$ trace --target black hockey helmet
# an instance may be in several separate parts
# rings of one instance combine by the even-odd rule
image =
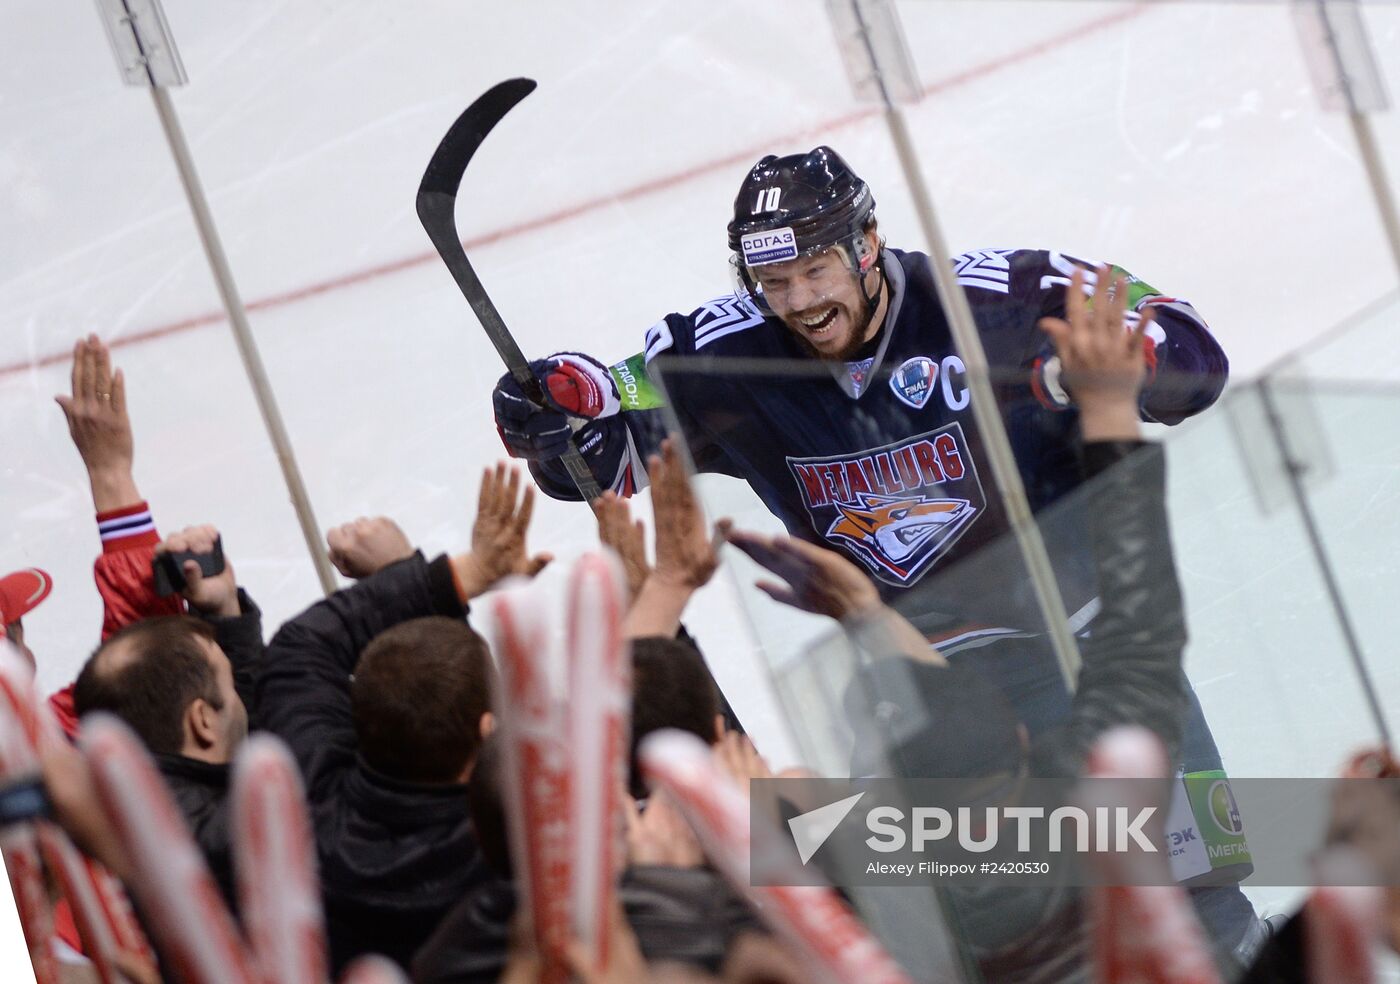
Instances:
[[[876,259],[863,236],[874,215],[874,200],[868,186],[833,149],[822,145],[805,154],[764,157],[750,170],[734,202],[734,218],[728,226],[728,243],[740,281],[758,303],[767,307],[748,270],[752,267],[791,260],[837,246],[844,247],[847,260],[858,280]],[[878,303],[878,292],[870,305]]]

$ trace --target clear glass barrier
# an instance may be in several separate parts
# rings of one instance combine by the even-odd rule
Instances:
[[[940,544],[937,528],[957,522],[931,510],[969,496],[956,480],[918,481],[920,458],[903,453],[955,418],[964,476],[976,471],[983,489],[992,489],[987,463],[967,414],[909,414],[906,430],[895,432],[881,403],[895,364],[869,377],[870,397],[842,405],[850,426],[838,422],[831,373],[809,361],[686,359],[654,363],[685,420],[696,464],[715,468],[717,446],[752,468],[753,483],[711,475],[701,486],[711,515],[734,517],[740,530],[781,531],[770,510],[787,509],[791,531],[836,549],[879,578],[892,605],[941,644],[953,666],[975,671],[965,702],[928,703],[921,669],[889,659],[890,636],[796,611],[752,587],[773,576],[735,549],[726,550],[724,565],[756,636],[805,764],[823,775],[960,775],[1016,754],[1006,718],[983,708],[975,688],[990,683],[1028,733],[1031,763],[1056,748],[1070,710],[1016,544],[979,497],[969,527]],[[1165,449],[1167,514],[1189,638],[1183,664],[1195,694],[1184,718],[1178,767],[1187,774],[1223,769],[1233,777],[1330,776],[1357,747],[1378,743],[1380,731],[1341,626],[1346,617],[1360,626],[1364,659],[1388,709],[1400,698],[1400,678],[1381,656],[1394,627],[1386,599],[1400,584],[1387,547],[1395,542],[1386,477],[1397,473],[1386,428],[1337,432],[1400,398],[1400,392],[1378,388],[1364,395],[1275,380],[1266,390],[1291,435],[1316,434],[1306,486],[1312,512],[1326,511],[1321,555],[1279,462],[1276,436],[1260,413],[1261,387],[1237,383],[1214,407],[1174,428],[1150,427]],[[1004,411],[1023,465],[1037,515],[1084,653],[1093,651],[1094,573],[1090,534],[1105,493],[1102,479],[1050,496],[1045,436],[1059,431],[1058,419],[1028,397],[1025,372],[1000,375]],[[1224,937],[1237,931],[1251,909],[1234,888],[1208,892],[1201,915]],[[891,584],[888,565],[897,560],[919,564],[927,555],[930,567],[907,588]],[[766,443],[790,487],[778,487],[773,469],[747,456]],[[1296,893],[1264,888],[1249,893],[1258,904],[1280,905]],[[954,919],[976,940],[979,913],[954,905]],[[853,439],[868,453],[833,453],[816,463],[812,445],[847,448]],[[1326,578],[1340,570],[1344,607],[1335,607]],[[1328,508],[1331,502],[1366,502],[1360,510]],[[1170,388],[1173,379],[1160,374],[1152,385]],[[764,407],[787,407],[785,422]]]
[[[878,108],[852,97],[822,5],[810,0],[765,3],[397,5],[348,0],[328,9],[278,0],[168,6],[191,84],[173,93],[323,529],[359,515],[390,514],[429,552],[466,544],[479,471],[502,454],[491,420],[490,390],[503,368],[415,219],[412,200],[426,161],[451,120],[491,83],[525,74],[541,85],[487,140],[462,185],[458,222],[477,270],[527,356],[579,349],[610,363],[641,350],[647,325],[730,291],[724,228],[742,175],[761,156],[832,144],[871,185],[889,244],[922,249],[910,194]],[[1304,483],[1311,514],[1387,712],[1397,712],[1397,671],[1388,668],[1394,544],[1392,391],[1356,382],[1395,382],[1398,308],[1394,274],[1346,118],[1321,111],[1298,47],[1291,3],[897,0],[925,96],[903,110],[953,252],[1029,245],[1114,261],[1196,304],[1231,359],[1233,385],[1215,408],[1165,434],[1172,532],[1192,636],[1185,664],[1229,771],[1241,775],[1322,775],[1375,732],[1297,499],[1267,462],[1273,441],[1250,378],[1278,369],[1274,398],[1317,466]],[[94,644],[99,611],[89,572],[96,545],[84,479],[51,395],[64,390],[72,341],[91,330],[113,341],[132,393],[139,485],[163,531],[214,521],[242,580],[264,609],[267,632],[318,596],[317,584],[146,93],[121,86],[96,14],[85,5],[29,2],[11,12],[0,143],[0,417],[6,428],[0,573],[34,564],[56,575],[55,594],[26,622],[46,688],[68,682]],[[737,710],[775,764],[803,762],[830,774],[850,769],[854,737],[843,700],[854,656],[826,621],[787,610],[754,593],[755,568],[729,551],[725,579],[699,597],[688,618]],[[1014,544],[987,541],[978,568],[930,580],[928,611],[1033,634],[1043,628],[1025,596]],[[533,543],[566,559],[596,542],[582,506],[548,500],[537,509]],[[733,478],[702,476],[707,507],[755,530],[780,528],[758,498]],[[1400,40],[1400,6],[1368,2],[1363,11],[1383,70],[1392,70]],[[1400,132],[1394,113],[1376,117],[1376,136],[1393,178],[1400,170]],[[1353,310],[1361,316],[1322,347],[1308,345]],[[996,509],[991,475],[980,469],[981,509]]]

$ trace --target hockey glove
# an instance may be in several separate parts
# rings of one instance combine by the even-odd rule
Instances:
[[[611,489],[625,498],[647,483],[645,471],[632,448],[627,420],[620,415],[587,421],[573,433],[574,444],[590,471],[604,490]],[[578,498],[576,488],[561,461],[556,457],[531,460],[530,470],[540,487],[551,497],[568,500]]]
[[[581,353],[559,353],[549,358],[530,362],[529,367],[545,394],[546,406],[539,406],[531,401],[511,374],[507,373],[499,381],[493,394],[493,404],[498,431],[508,452],[514,457],[536,460],[556,458],[564,452],[571,432],[568,417],[596,418],[613,416],[620,408],[619,394],[606,366]]]

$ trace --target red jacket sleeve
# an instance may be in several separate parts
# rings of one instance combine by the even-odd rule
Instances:
[[[101,637],[104,641],[124,627],[144,618],[183,613],[185,609],[183,599],[177,595],[160,598],[154,591],[151,562],[159,538],[148,504],[144,502],[96,515],[103,548],[94,565],[94,578],[103,602],[104,611]]]
[[[103,619],[101,637],[104,641],[127,625],[148,617],[184,613],[184,601],[178,594],[163,598],[155,594],[151,566],[154,549],[160,539],[147,503],[143,502],[96,515],[103,550],[94,564],[94,578],[103,602]],[[48,703],[64,731],[71,738],[76,737],[78,721],[73,706],[73,684],[69,685],[49,697]]]

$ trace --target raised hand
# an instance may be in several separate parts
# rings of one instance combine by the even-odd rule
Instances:
[[[1139,433],[1138,397],[1146,375],[1145,334],[1154,317],[1150,308],[1143,311],[1135,328],[1128,327],[1126,317],[1128,292],[1125,278],[1112,278],[1110,267],[1099,267],[1092,302],[1087,301],[1083,292],[1084,272],[1076,268],[1066,292],[1066,318],[1043,317],[1037,324],[1053,341],[1061,366],[1061,381],[1073,397],[1081,416],[1081,429],[1086,440],[1135,439]]]
[[[389,565],[413,555],[414,548],[402,530],[391,518],[381,516],[372,518],[360,517],[353,521],[331,529],[326,535],[330,561],[342,575],[354,579],[364,578]]]
[[[718,566],[718,549],[729,529],[729,520],[720,520],[712,534],[706,525],[703,513],[691,487],[674,441],[669,438],[662,442],[660,455],[653,455],[648,462],[656,536],[656,562],[629,610],[624,629],[626,637],[673,636],[679,628],[681,616],[692,594],[710,580]]]
[[[651,456],[648,462],[656,536],[656,561],[652,574],[655,579],[671,587],[692,591],[708,583],[718,566],[717,549],[728,529],[727,522],[722,521],[712,535],[693,491],[673,438],[667,438],[661,444],[661,454]]]
[[[127,409],[125,380],[121,370],[112,371],[109,350],[94,333],[75,343],[71,376],[71,394],[54,397],[65,415],[71,437],[88,472],[96,510],[102,512],[137,503],[141,498],[136,488],[132,471],[134,441]]]
[[[237,583],[233,568],[225,556],[224,570],[219,574],[211,577],[204,577],[197,561],[187,560],[182,563],[181,570],[186,583],[181,593],[193,608],[207,615],[236,616],[241,612],[237,594]],[[155,547],[155,554],[189,552],[204,554],[212,552],[219,537],[219,531],[210,524],[186,528],[168,537]]]
[[[454,571],[467,598],[477,597],[503,578],[516,575],[534,578],[553,558],[550,553],[528,554],[526,536],[533,510],[534,489],[527,485],[522,494],[520,472],[505,462],[498,462],[495,467],[484,471],[479,496],[477,515],[473,526],[470,553],[452,558]]]
[[[633,522],[628,501],[609,490],[593,502],[593,508],[597,522],[600,542],[614,551],[622,561],[627,580],[630,600],[635,600],[652,570],[646,551],[645,525],[641,520]]]
[[[812,613],[841,620],[870,613],[882,606],[875,584],[853,563],[838,553],[786,536],[768,536],[742,531],[732,531],[727,539],[758,564],[779,577],[783,581],[761,580],[755,585],[778,602]]]

